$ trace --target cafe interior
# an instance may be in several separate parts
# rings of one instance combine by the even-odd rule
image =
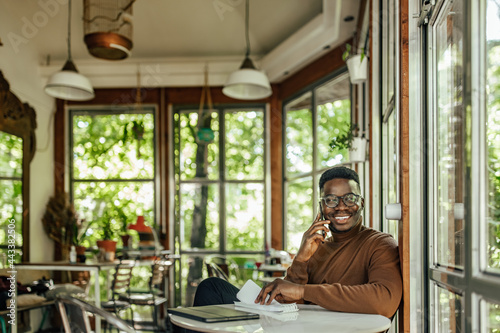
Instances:
[[[3,292],[8,291],[13,273],[18,296],[15,325],[10,322],[8,300],[0,311],[1,332],[59,332],[66,322],[56,295],[78,288],[79,299],[133,323],[134,329],[166,331],[166,308],[191,306],[198,283],[210,276],[218,276],[240,287],[250,278],[262,285],[283,276],[300,246],[302,236],[317,215],[320,198],[318,179],[324,171],[338,164],[353,169],[360,175],[364,225],[392,235],[398,245],[404,293],[397,314],[392,318],[388,332],[500,332],[500,29],[500,1],[494,0],[77,0],[0,1],[0,258]],[[117,307],[120,270],[127,270],[125,289],[142,289],[125,300],[131,313]],[[20,297],[28,294],[37,300],[23,304]]]

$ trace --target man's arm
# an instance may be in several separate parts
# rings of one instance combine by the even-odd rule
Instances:
[[[305,284],[308,282],[307,263],[312,256],[317,250],[320,244],[325,241],[325,236],[324,236],[329,229],[324,225],[330,223],[330,220],[321,220],[321,212],[318,212],[318,214],[308,230],[304,233],[299,250],[292,264],[287,270],[285,280],[300,284]],[[321,232],[325,231],[325,233]]]
[[[308,301],[333,311],[379,314],[391,318],[398,308],[402,294],[402,280],[399,265],[399,256],[397,248],[392,239],[387,238],[374,249],[369,259],[367,271],[367,282],[362,284],[348,285],[338,283],[328,284],[304,284],[307,279],[307,263],[303,263],[294,261],[295,269],[289,269],[293,276],[287,276],[286,281],[277,280],[263,288],[256,301],[264,304],[265,296],[270,295],[268,303],[275,298],[280,302],[295,302]],[[363,265],[365,263],[357,263]]]
[[[265,286],[255,300],[256,303],[264,304],[268,294],[270,296],[267,303],[269,305],[274,298],[280,302],[298,302],[302,300],[303,294],[303,287],[307,282],[307,262],[317,250],[319,246],[325,239],[325,235],[328,229],[325,225],[331,222],[328,220],[321,220],[321,211],[318,214],[313,222],[303,236],[300,248],[292,264],[287,271],[285,280],[278,279]]]
[[[388,239],[374,250],[370,258],[368,269],[368,280],[366,284],[350,285],[343,285],[338,283],[328,284],[309,284],[304,286],[304,300],[321,306],[330,310],[337,311],[361,313],[371,313],[380,314],[390,318],[394,315],[399,305],[402,294],[402,281],[399,263],[399,254],[396,246]]]

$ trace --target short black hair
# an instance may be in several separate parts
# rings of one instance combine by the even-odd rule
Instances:
[[[323,190],[324,186],[325,183],[330,180],[338,178],[354,180],[358,185],[360,188],[359,176],[354,170],[343,166],[339,166],[326,170],[321,176],[319,182],[319,187],[320,191]]]

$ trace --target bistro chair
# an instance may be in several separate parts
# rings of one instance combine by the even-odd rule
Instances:
[[[139,306],[144,306],[151,307],[151,311],[153,323],[153,330],[158,331],[162,331],[162,327],[160,326],[158,321],[159,313],[159,308],[167,302],[164,291],[162,289],[167,268],[160,260],[153,262],[151,270],[151,276],[146,290],[137,290],[129,289],[128,294],[121,294],[120,299],[132,305]],[[152,329],[146,328],[149,332]],[[134,328],[137,328],[134,323]]]
[[[205,263],[209,278],[210,277],[217,277],[225,280],[229,282],[229,278],[227,274],[223,268],[219,264],[213,263]]]
[[[132,322],[133,325],[133,311],[129,302],[121,298],[122,295],[127,295],[130,286],[130,282],[132,274],[132,270],[134,266],[134,261],[129,261],[125,262],[121,262],[116,266],[111,287],[111,298],[107,301],[101,303],[101,307],[105,310],[114,314],[119,317],[119,314],[123,311],[129,309],[131,314]]]
[[[204,260],[206,269],[209,277],[218,277],[227,281],[237,286],[241,285],[241,275],[238,264],[232,259],[220,256],[209,255]]]
[[[96,320],[102,320],[111,325],[117,328],[120,332],[131,333],[136,332],[130,325],[113,314],[76,298],[66,295],[59,295],[56,299],[56,304],[60,314],[64,330],[65,333],[87,333],[94,332],[91,323],[89,319],[89,315],[93,315]]]

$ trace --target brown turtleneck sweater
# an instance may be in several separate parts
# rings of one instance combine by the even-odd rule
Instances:
[[[360,223],[346,233],[335,233],[322,244],[307,262],[294,261],[287,271],[286,280],[299,284],[305,285],[304,294],[304,301],[316,304],[333,311],[379,314],[391,318],[395,313],[400,303],[402,295],[402,281],[399,263],[399,255],[397,245],[392,236],[366,227]]]

